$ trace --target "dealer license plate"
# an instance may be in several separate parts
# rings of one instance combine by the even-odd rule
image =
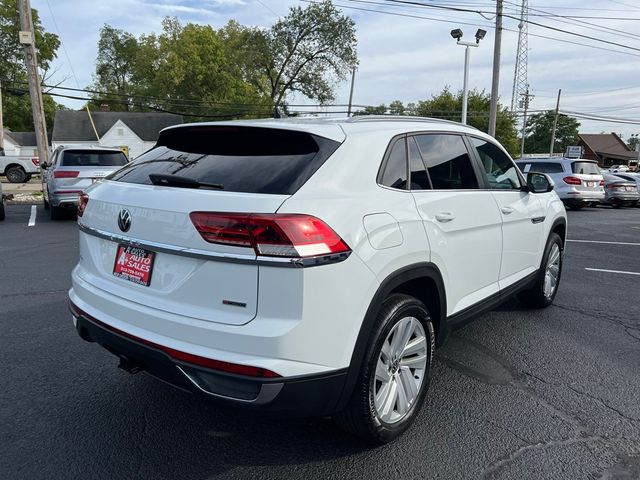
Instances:
[[[155,256],[155,253],[141,248],[127,245],[119,245],[117,250],[113,272],[114,276],[124,279],[143,286],[149,286],[151,278]]]

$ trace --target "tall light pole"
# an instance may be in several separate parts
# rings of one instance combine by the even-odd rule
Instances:
[[[483,39],[486,34],[486,30],[478,29],[475,35],[476,41],[475,42],[462,42],[463,33],[461,29],[455,29],[450,32],[452,37],[457,41],[457,44],[465,47],[464,81],[463,82],[463,95],[462,110],[461,123],[466,124],[467,122],[468,89],[468,75],[469,67],[470,47],[479,47],[479,41]]]

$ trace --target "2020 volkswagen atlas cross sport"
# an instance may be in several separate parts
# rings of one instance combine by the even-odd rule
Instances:
[[[566,213],[545,174],[531,173],[526,180],[507,153],[492,137],[459,123],[417,118],[361,117],[350,119],[295,119],[192,124],[163,129],[156,147],[86,191],[79,201],[80,261],[73,271],[69,302],[75,325],[82,339],[97,342],[120,358],[120,366],[131,372],[143,370],[174,385],[227,403],[298,415],[331,415],[349,431],[379,442],[391,441],[411,425],[427,393],[433,352],[451,329],[517,292],[525,304],[541,308],[553,302],[560,281],[566,228]]]

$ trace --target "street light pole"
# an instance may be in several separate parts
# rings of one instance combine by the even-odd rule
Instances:
[[[468,77],[469,71],[470,47],[479,47],[479,41],[483,38],[486,33],[484,30],[479,29],[476,33],[476,42],[462,42],[461,39],[464,33],[459,29],[451,30],[451,36],[457,41],[457,45],[465,46],[464,78],[463,81],[463,96],[462,107],[461,124],[467,124],[468,96]]]

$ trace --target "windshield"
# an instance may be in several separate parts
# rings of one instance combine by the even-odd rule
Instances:
[[[580,174],[597,175],[601,174],[596,162],[572,162],[572,170],[574,174]]]
[[[59,166],[72,167],[94,167],[117,166],[122,166],[127,164],[127,159],[123,152],[84,150],[70,150],[64,152]]]

